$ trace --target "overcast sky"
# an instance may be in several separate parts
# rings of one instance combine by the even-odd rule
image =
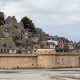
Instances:
[[[5,15],[6,13],[6,17],[9,16],[16,16],[17,20],[20,21],[20,19],[24,16],[28,16],[31,20],[32,18],[34,25],[35,23],[35,26],[43,29],[43,31],[47,32],[45,33],[49,33],[49,34],[54,36],[55,35],[63,36],[68,38],[69,40],[78,41],[80,40],[80,0],[0,0],[0,11],[4,11]]]

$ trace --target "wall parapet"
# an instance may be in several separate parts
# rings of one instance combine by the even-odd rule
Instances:
[[[69,52],[58,52],[54,55],[59,56],[63,56],[61,55],[65,56],[70,55],[74,56],[75,54],[75,56],[80,55],[80,53],[76,52],[77,53]]]
[[[37,54],[11,54],[7,53],[9,54],[3,53],[5,54],[0,54],[0,57],[19,57],[17,56],[21,57],[19,56],[24,57],[29,57],[29,56],[33,57],[37,57]]]
[[[56,54],[56,53],[55,49],[37,49],[37,52],[35,53],[40,54]]]

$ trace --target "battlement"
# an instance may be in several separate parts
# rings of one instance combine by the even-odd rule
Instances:
[[[37,49],[37,54],[56,54],[56,53],[55,49]]]

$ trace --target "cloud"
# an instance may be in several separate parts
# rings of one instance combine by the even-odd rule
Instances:
[[[80,26],[80,0],[23,0],[25,1],[21,0],[0,0],[0,10],[5,12],[6,16],[7,18],[7,16],[11,16],[15,15],[19,22],[20,20],[23,16],[27,16],[31,18],[33,21],[36,27],[38,27],[42,28],[45,32],[50,34],[53,35],[57,35],[55,34],[62,36],[69,37],[67,38],[72,39],[78,41],[80,40],[78,33],[79,34],[80,34],[79,29],[80,29],[79,24]],[[78,30],[78,31],[76,30],[77,28]],[[73,35],[76,34],[75,36]]]

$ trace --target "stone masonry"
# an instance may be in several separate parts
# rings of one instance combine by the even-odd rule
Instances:
[[[38,49],[37,52],[37,54],[7,54],[3,53],[5,54],[0,54],[0,69],[7,69],[22,68],[27,68],[25,69],[30,68],[44,68],[44,69],[48,68],[48,69],[66,67],[80,67],[80,53],[56,53],[55,50],[51,49]]]

